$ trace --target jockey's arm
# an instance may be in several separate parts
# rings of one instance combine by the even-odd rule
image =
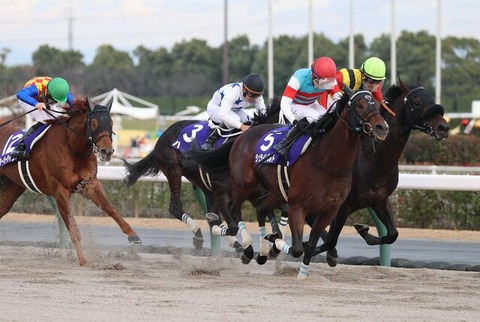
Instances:
[[[36,106],[39,102],[35,99],[39,94],[38,90],[35,85],[31,85],[31,86],[26,87],[17,92],[17,98],[22,101],[34,107],[36,107]]]

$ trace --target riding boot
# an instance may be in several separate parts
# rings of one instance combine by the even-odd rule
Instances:
[[[291,146],[293,142],[291,142],[294,138],[300,135],[303,131],[295,125],[288,131],[288,132],[284,138],[278,143],[274,146],[274,149],[281,155],[286,159]]]
[[[220,136],[220,130],[217,128],[213,128],[215,129],[210,129],[210,132],[208,137],[204,144],[202,144],[201,149],[204,150],[204,151],[213,149],[216,141]]]
[[[41,122],[37,122],[37,123],[33,125],[25,132],[17,146],[14,149],[10,154],[12,158],[15,158],[19,160],[26,160],[30,157],[30,153],[27,149],[25,141],[27,137],[28,137],[34,133],[42,124]]]

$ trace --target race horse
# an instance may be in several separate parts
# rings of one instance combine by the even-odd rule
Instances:
[[[289,224],[292,235],[292,246],[286,244],[282,239],[272,235],[270,241],[275,243],[277,248],[297,258],[304,254],[303,262],[298,277],[307,278],[310,261],[322,231],[329,225],[350,190],[352,171],[359,149],[361,133],[377,140],[384,141],[388,133],[388,125],[380,114],[379,106],[368,91],[361,90],[354,93],[345,87],[345,93],[332,112],[328,113],[318,121],[310,124],[306,129],[311,135],[295,162],[291,160],[286,163],[272,148],[285,134],[285,127],[281,125],[261,125],[253,127],[237,138],[233,144],[203,154],[197,161],[211,172],[215,167],[222,168],[226,162],[230,169],[230,180],[231,198],[228,210],[231,218],[241,218],[241,207],[244,201],[256,199],[257,206],[268,209],[277,209],[287,202],[289,206],[288,214]],[[314,215],[314,222],[308,242],[303,243],[304,218],[309,215]],[[221,156],[229,155],[222,163]],[[228,154],[224,152],[228,146],[230,150]],[[296,148],[292,146],[290,156]]]
[[[190,215],[185,212],[181,198],[182,175],[196,187],[200,188],[205,196],[207,207],[207,214],[223,214],[225,205],[221,189],[211,189],[219,180],[223,182],[228,173],[207,173],[200,168],[197,162],[188,162],[185,153],[199,148],[208,136],[208,122],[196,120],[184,120],[176,122],[167,128],[158,139],[153,150],[140,161],[133,163],[123,160],[127,174],[124,182],[131,187],[141,176],[155,176],[162,172],[167,179],[170,192],[169,214],[188,225],[194,235],[193,244],[196,249],[202,249],[204,240],[203,235],[199,225]],[[279,98],[275,97],[267,108],[266,114],[255,114],[251,122],[252,127],[264,123],[278,123],[280,107]],[[239,251],[244,249],[234,236],[238,233],[238,224],[227,218],[227,226],[221,224],[219,234],[227,237],[229,245]],[[216,143],[218,147],[234,139],[242,132],[232,131],[223,135]],[[276,225],[273,211],[270,215],[272,225]]]
[[[69,233],[72,242],[76,250],[78,261],[81,266],[85,265],[87,261],[81,243],[80,232],[70,208],[70,196],[76,192],[88,199],[114,219],[128,238],[130,243],[141,243],[140,239],[137,234],[121,216],[107,198],[97,177],[97,157],[102,161],[109,161],[114,151],[112,147],[112,120],[110,114],[112,100],[106,106],[96,105],[88,98],[75,100],[72,108],[68,107],[65,112],[68,117],[59,117],[41,129],[43,137],[38,136],[33,148],[30,159],[25,161],[19,161],[10,158],[9,154],[22,136],[18,128],[9,125],[0,128],[0,145],[2,149],[2,165],[0,169],[0,218],[4,216],[27,188],[34,192],[51,196],[55,199],[60,213]]]
[[[449,123],[443,118],[444,108],[440,105],[436,104],[433,96],[422,86],[420,78],[417,78],[416,85],[410,86],[399,79],[399,84],[392,85],[388,90],[385,96],[390,108],[382,110],[382,115],[390,126],[388,138],[382,142],[374,142],[363,136],[361,140],[359,155],[353,168],[352,187],[345,201],[341,206],[336,217],[331,223],[328,234],[323,234],[324,243],[315,250],[314,255],[327,250],[327,263],[331,266],[337,265],[338,255],[335,248],[341,231],[349,215],[357,210],[370,207],[386,227],[387,235],[379,237],[368,234],[369,226],[362,224],[354,225],[359,234],[364,238],[368,245],[391,244],[397,239],[398,235],[389,198],[397,187],[399,178],[398,163],[412,130],[418,130],[427,134],[436,140],[443,140],[448,137]],[[308,224],[313,224],[315,218],[307,218]]]

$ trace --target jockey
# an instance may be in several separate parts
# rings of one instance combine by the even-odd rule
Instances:
[[[230,83],[223,86],[214,93],[212,98],[207,105],[207,111],[211,120],[214,124],[210,126],[209,136],[206,142],[201,146],[202,150],[208,150],[213,148],[215,142],[220,136],[220,132],[218,128],[224,126],[230,129],[240,129],[242,132],[247,130],[251,127],[243,123],[249,121],[249,115],[242,109],[254,105],[257,111],[262,114],[266,114],[266,107],[262,95],[264,91],[264,81],[261,76],[254,74],[249,74],[244,78],[243,82]]]
[[[353,90],[361,89],[364,84],[369,91],[370,91],[375,99],[380,102],[385,102],[381,91],[385,79],[386,71],[385,63],[380,58],[374,57],[370,57],[363,63],[359,69],[342,68],[337,73],[336,78],[338,85],[338,90],[342,89],[344,83]],[[333,92],[337,91],[336,87]]]
[[[53,119],[52,112],[48,113],[44,111],[45,108],[49,109],[49,104],[65,103],[66,102],[70,105],[72,105],[74,99],[73,95],[69,92],[69,84],[63,78],[57,77],[53,78],[46,76],[39,76],[33,78],[26,83],[23,89],[17,92],[17,96],[20,105],[24,110],[26,112],[30,112],[34,108],[38,109],[30,113],[33,120],[37,122],[26,131],[19,143],[11,153],[12,158],[16,158],[20,160],[28,159],[30,155],[26,148],[25,139],[32,134],[42,125]]]
[[[320,57],[313,62],[310,68],[297,69],[291,77],[284,91],[281,101],[281,111],[283,115],[293,126],[289,131],[283,140],[274,146],[277,152],[286,157],[289,149],[288,142],[293,138],[302,132],[302,128],[307,124],[319,119],[326,113],[326,106],[322,106],[318,101],[322,94],[332,92],[337,84],[335,77],[337,71],[335,62],[330,57]]]

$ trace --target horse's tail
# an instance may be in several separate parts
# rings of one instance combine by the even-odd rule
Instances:
[[[229,169],[229,164],[228,160],[231,149],[235,140],[229,140],[223,144],[219,147],[212,150],[205,151],[193,150],[187,152],[186,154],[187,158],[186,162],[191,162],[192,160],[197,163],[207,172],[215,172],[224,171]]]
[[[160,171],[159,167],[158,162],[156,162],[152,152],[136,163],[130,163],[123,158],[121,158],[124,164],[127,175],[123,182],[128,186],[135,184],[138,179],[143,176],[153,176],[157,175]]]

